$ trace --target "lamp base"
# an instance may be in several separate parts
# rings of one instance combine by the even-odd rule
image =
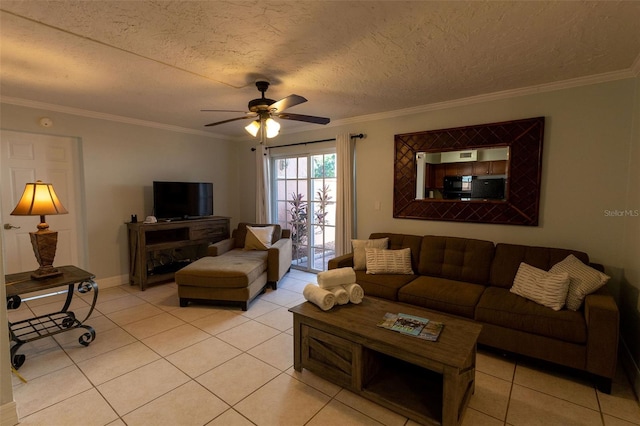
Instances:
[[[45,229],[41,229],[37,232],[30,232],[31,241],[36,258],[40,266],[37,270],[32,273],[31,277],[35,279],[43,279],[57,276],[62,274],[59,270],[52,265],[55,256],[58,232]]]
[[[63,273],[56,268],[51,266],[52,267],[41,267],[31,273],[31,278],[38,280],[39,279],[44,279],[62,275]]]

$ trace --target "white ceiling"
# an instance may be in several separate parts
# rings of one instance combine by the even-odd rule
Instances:
[[[260,77],[273,83],[266,96],[277,100],[293,93],[306,97],[309,101],[288,110],[292,113],[330,117],[334,123],[366,115],[377,114],[481,95],[559,82],[622,78],[637,75],[640,69],[640,1],[561,2],[557,1],[512,2],[446,1],[70,1],[0,1],[0,95],[8,103],[40,103],[176,126],[231,137],[242,137],[245,120],[207,128],[203,124],[232,118],[240,114],[204,112],[200,109],[246,110],[248,101],[260,96],[253,83]],[[283,130],[295,131],[317,126],[283,120]]]

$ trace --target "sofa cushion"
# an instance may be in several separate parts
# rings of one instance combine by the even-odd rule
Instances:
[[[485,287],[481,285],[435,277],[425,276],[420,276],[401,288],[398,293],[398,301],[416,305],[446,313],[470,318],[474,317],[475,309],[476,305],[485,289]]]
[[[352,240],[353,258],[353,270],[366,270],[366,248],[371,248],[386,249],[388,246],[388,238],[379,238],[381,239],[358,240],[354,239]]]
[[[585,319],[581,312],[566,310],[555,311],[512,293],[507,289],[496,287],[488,287],[483,294],[476,308],[475,319],[478,321],[561,340],[573,343],[582,344],[586,343],[587,332]]]
[[[365,249],[366,257],[366,274],[413,274],[413,271],[411,267],[411,254],[409,248],[395,250],[368,248]]]
[[[423,236],[420,252],[419,274],[484,285],[488,284],[491,263],[494,253],[494,243],[489,241],[452,237],[433,236]]]
[[[582,252],[563,249],[498,243],[495,248],[495,255],[491,264],[490,279],[490,285],[509,289],[512,285],[521,262],[524,262],[534,267],[547,271],[555,264],[566,258],[569,254],[573,254],[585,264],[589,263],[588,255]]]
[[[567,308],[574,311],[579,309],[586,295],[590,294],[596,291],[607,283],[610,277],[603,273],[583,263],[573,255],[569,255],[566,259],[554,265],[549,271],[553,273],[568,273],[570,280],[566,302]]]
[[[519,268],[510,291],[515,294],[528,299],[557,311],[564,307],[569,285],[569,274],[565,272],[561,273],[553,273],[541,270],[522,262]]]
[[[246,287],[260,277],[267,269],[267,251],[245,251],[241,249],[234,249],[220,256],[212,257],[203,257],[176,272],[175,279],[177,284],[202,287],[241,288]]]
[[[398,289],[399,289],[416,278],[416,275],[386,274],[366,274],[366,271],[362,270],[356,271],[356,282],[363,288],[365,295],[379,297],[395,301],[398,301]]]
[[[282,229],[280,225],[276,224],[256,224],[240,222],[235,230],[233,230],[232,237],[235,241],[234,248],[243,248],[245,243],[247,230],[247,226],[260,227],[269,226],[273,226],[274,228],[271,241],[272,244],[282,238]]]
[[[414,272],[418,271],[420,250],[422,242],[422,236],[404,234],[386,233],[372,233],[370,236],[371,239],[380,238],[388,238],[389,240],[388,249],[397,250],[399,249],[410,248],[411,252],[411,265]]]

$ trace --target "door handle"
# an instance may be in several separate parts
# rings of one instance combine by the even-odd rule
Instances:
[[[14,226],[8,223],[5,223],[3,227],[4,227],[5,230],[16,229],[20,229],[20,227],[18,226]]]

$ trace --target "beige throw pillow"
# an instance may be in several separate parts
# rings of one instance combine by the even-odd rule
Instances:
[[[565,272],[563,273],[550,273],[522,262],[517,272],[513,285],[510,290],[511,292],[557,311],[563,308],[566,298],[569,285],[569,274]]]
[[[382,239],[360,240],[352,240],[354,270],[366,270],[366,257],[365,248],[371,248],[386,249],[388,246],[388,238],[380,238]]]
[[[271,243],[273,235],[274,230],[274,226],[257,227],[247,226],[247,231],[246,235],[245,240],[244,250],[266,250],[271,247]]]
[[[371,248],[365,248],[366,258],[366,274],[414,274],[411,265],[411,253],[410,248],[396,250],[392,250]]]
[[[569,288],[566,300],[566,308],[577,312],[586,296],[596,291],[607,283],[610,277],[603,273],[585,264],[573,255],[569,255],[567,258],[553,266],[549,272],[555,273],[562,272],[568,273],[570,278]]]

